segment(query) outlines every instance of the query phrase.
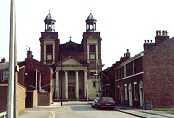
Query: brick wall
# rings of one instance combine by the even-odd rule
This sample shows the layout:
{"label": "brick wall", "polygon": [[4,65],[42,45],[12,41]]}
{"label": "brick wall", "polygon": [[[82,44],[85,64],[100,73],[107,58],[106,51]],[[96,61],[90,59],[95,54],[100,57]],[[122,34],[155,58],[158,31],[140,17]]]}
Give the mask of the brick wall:
{"label": "brick wall", "polygon": [[19,84],[17,84],[16,87],[16,92],[17,90],[16,95],[16,103],[17,113],[20,113],[24,111],[25,109],[25,99],[26,93],[25,95],[25,90],[24,86],[23,86]]}
{"label": "brick wall", "polygon": [[0,112],[5,111],[6,111],[7,101],[7,92],[8,86],[4,86],[0,85]]}
{"label": "brick wall", "polygon": [[174,40],[167,40],[159,44],[152,49],[150,50],[145,50],[144,60],[143,64],[144,68],[144,92],[145,102],[152,103],[152,106],[155,107],[174,107],[174,91],[173,93],[174,87]]}

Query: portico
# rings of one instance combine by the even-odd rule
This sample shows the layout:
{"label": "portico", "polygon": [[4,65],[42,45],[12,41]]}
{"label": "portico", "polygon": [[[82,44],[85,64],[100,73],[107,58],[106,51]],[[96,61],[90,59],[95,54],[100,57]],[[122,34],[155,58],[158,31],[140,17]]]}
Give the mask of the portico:
{"label": "portico", "polygon": [[88,93],[87,90],[88,90],[87,86],[87,67],[81,66],[77,64],[78,65],[73,65],[73,67],[66,63],[65,64],[64,62],[62,67],[57,67],[56,70],[55,87],[55,98],[58,100],[60,100],[61,96],[61,83],[62,85],[62,98],[65,100],[73,100],[86,99],[88,95],[86,94]]}

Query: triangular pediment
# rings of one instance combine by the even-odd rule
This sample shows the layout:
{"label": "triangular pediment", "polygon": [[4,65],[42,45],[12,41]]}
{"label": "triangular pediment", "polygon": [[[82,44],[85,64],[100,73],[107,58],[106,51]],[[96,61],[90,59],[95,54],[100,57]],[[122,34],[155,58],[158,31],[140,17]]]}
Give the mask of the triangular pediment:
{"label": "triangular pediment", "polygon": [[72,58],[68,58],[70,59],[65,59],[67,60],[63,61],[63,65],[81,65],[78,61]]}

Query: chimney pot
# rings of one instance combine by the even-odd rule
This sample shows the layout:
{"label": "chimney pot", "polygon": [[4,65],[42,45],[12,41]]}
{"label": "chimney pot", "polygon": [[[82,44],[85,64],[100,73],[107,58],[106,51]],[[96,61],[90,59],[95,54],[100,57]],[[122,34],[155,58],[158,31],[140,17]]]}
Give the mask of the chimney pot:
{"label": "chimney pot", "polygon": [[166,29],[165,33],[167,37],[168,35],[168,33]]}
{"label": "chimney pot", "polygon": [[161,30],[159,30],[159,36],[161,36]]}

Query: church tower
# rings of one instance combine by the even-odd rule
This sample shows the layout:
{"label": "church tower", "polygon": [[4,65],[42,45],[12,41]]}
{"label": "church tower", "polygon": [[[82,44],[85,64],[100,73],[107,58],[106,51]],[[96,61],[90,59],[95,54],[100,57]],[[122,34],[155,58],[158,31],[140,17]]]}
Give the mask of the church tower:
{"label": "church tower", "polygon": [[[89,88],[93,88],[93,91],[96,91],[96,93],[90,93],[89,91],[89,95],[100,95],[100,90],[101,90],[100,86],[99,73],[101,72],[102,68],[101,51],[101,40],[102,40],[100,36],[100,32],[97,32],[96,29],[96,24],[97,20],[94,17],[92,13],[90,13],[86,20],[86,32],[83,33],[83,37],[82,41],[84,52],[84,57],[88,65],[88,83],[91,83],[87,86],[89,86]],[[97,87],[93,87],[94,84]]]}
{"label": "church tower", "polygon": [[40,55],[41,53],[41,62],[45,64],[51,65],[56,63],[58,60],[59,43],[60,42],[58,38],[58,32],[55,32],[55,24],[56,20],[53,19],[50,12],[49,12],[47,16],[46,16],[44,21],[45,25],[45,29],[44,32],[41,32],[41,36],[39,40],[40,40],[41,51]]}
{"label": "church tower", "polygon": [[101,40],[102,40],[100,36],[100,32],[97,32],[96,29],[96,21],[97,21],[94,17],[92,13],[90,13],[86,20],[86,32],[83,33],[83,41],[82,39],[84,50],[84,56],[91,68],[96,69],[96,65],[98,69],[100,64],[100,67],[102,63],[101,60]]}

